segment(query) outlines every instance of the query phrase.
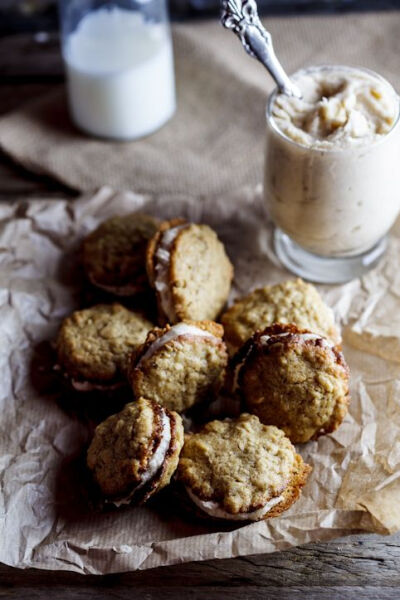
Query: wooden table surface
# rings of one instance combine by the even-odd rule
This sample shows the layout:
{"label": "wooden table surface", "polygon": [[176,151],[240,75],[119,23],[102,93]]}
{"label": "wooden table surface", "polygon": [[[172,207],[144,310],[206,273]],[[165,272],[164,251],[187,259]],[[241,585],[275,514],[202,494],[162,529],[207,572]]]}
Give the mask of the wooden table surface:
{"label": "wooden table surface", "polygon": [[[31,600],[53,597],[58,599],[79,600],[94,598],[136,599],[150,600],[161,597],[165,600],[176,600],[188,597],[194,600],[212,600],[216,598],[238,600],[254,600],[263,599],[296,600],[303,598],[310,600],[400,600],[400,534],[389,537],[357,535],[325,543],[308,545],[279,553],[180,565],[133,573],[100,577],[79,575],[72,573],[14,569],[0,564],[0,598]],[[52,89],[63,81],[57,38],[52,35],[45,41],[32,35],[25,34],[0,38],[0,115],[19,106],[28,100]],[[0,154],[0,201],[17,201],[29,197],[75,197],[74,192],[51,180],[31,174],[13,163],[5,156]]]}

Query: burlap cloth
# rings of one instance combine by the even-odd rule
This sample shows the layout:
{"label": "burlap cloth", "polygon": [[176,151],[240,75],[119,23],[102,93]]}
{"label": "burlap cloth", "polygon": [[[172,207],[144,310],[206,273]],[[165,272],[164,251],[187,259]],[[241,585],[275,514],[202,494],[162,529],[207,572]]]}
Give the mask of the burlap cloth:
{"label": "burlap cloth", "polygon": [[[216,21],[174,26],[174,36],[178,98],[178,109],[174,118],[156,134],[136,142],[114,143],[88,138],[79,133],[69,121],[63,88],[0,119],[0,145],[5,152],[28,169],[54,177],[76,190],[88,190],[107,184],[116,189],[131,189],[137,192],[176,192],[201,194],[220,193],[262,181],[265,105],[267,93],[273,88],[273,82],[267,73],[258,63],[247,56],[235,36],[221,27]],[[387,77],[395,86],[400,87],[399,50],[400,12],[335,17],[269,18],[266,23],[273,36],[276,51],[286,69],[291,72],[303,66],[319,63],[341,63],[367,66]]]}

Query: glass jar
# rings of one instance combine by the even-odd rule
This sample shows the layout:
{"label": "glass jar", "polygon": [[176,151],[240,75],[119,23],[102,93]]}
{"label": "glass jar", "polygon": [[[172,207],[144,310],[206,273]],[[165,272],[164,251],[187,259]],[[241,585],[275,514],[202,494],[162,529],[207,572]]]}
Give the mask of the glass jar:
{"label": "glass jar", "polygon": [[[308,143],[309,134],[297,137],[284,131],[286,121],[280,121],[273,113],[278,92],[274,90],[267,104],[267,135],[264,190],[268,211],[275,226],[274,244],[277,257],[291,271],[311,281],[327,283],[344,282],[361,275],[374,266],[385,251],[387,234],[396,219],[400,209],[400,143],[399,98],[388,82],[375,73],[366,69],[338,66],[320,66],[300,71],[293,76],[294,81],[307,81],[307,77],[323,77],[328,70],[343,72],[343,77],[373,78],[393,99],[396,117],[389,131],[384,135],[343,141],[333,128],[334,143]],[[341,112],[345,128],[352,115]],[[319,110],[333,111],[327,97],[326,107]],[[337,122],[330,123],[330,127],[340,127],[340,112]],[[311,129],[321,125],[321,121],[307,124]],[[342,110],[339,100],[334,110]],[[365,102],[375,102],[372,95]]]}
{"label": "glass jar", "polygon": [[152,133],[169,120],[175,111],[175,88],[172,46],[166,0],[59,0],[59,8],[61,28],[62,53],[66,71],[70,111],[74,123],[82,130],[92,135],[120,140],[135,139]]}

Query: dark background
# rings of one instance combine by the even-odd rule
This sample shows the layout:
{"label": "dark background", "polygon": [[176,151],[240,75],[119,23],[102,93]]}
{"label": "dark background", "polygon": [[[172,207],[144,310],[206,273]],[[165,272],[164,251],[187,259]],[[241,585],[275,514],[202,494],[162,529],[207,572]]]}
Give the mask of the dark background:
{"label": "dark background", "polygon": [[[0,35],[16,32],[51,31],[57,28],[56,0],[0,0]],[[400,8],[400,0],[258,0],[259,12],[266,15],[279,14],[299,14],[343,12],[348,12],[372,10],[391,10]],[[170,0],[170,7],[172,18],[178,20],[187,18],[215,16],[219,13],[220,0]]]}

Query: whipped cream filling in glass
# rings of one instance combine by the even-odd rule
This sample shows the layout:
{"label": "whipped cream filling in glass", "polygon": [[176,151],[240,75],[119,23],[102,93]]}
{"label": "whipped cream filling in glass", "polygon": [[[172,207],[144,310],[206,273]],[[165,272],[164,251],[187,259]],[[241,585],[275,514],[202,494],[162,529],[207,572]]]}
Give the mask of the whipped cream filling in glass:
{"label": "whipped cream filling in glass", "polygon": [[272,508],[283,500],[283,495],[273,498],[262,507],[254,511],[246,513],[240,513],[234,514],[224,511],[217,502],[203,500],[196,495],[186,486],[186,492],[193,502],[204,512],[212,517],[216,518],[234,520],[246,520],[255,521],[260,519],[268,513]]}
{"label": "whipped cream filling in glass", "polygon": [[186,228],[190,225],[186,223],[166,230],[162,235],[154,256],[155,262],[155,277],[154,284],[159,296],[162,310],[170,322],[176,321],[177,317],[174,307],[171,291],[169,284],[169,273],[171,249],[178,234],[181,230]]}
{"label": "whipped cream filling in glass", "polygon": [[387,81],[368,69],[343,66],[320,66],[301,70],[292,76],[304,96],[300,99],[285,96],[276,91],[271,95],[267,107],[267,139],[264,188],[267,207],[274,224],[302,249],[317,256],[332,258],[355,257],[368,251],[383,239],[394,222],[400,210],[400,170],[398,166],[400,152],[399,97]]}
{"label": "whipped cream filling in glass", "polygon": [[165,411],[163,409],[162,414],[162,432],[160,442],[153,455],[149,460],[146,471],[143,473],[140,484],[134,487],[131,492],[124,497],[117,500],[109,501],[113,504],[118,507],[122,505],[130,504],[135,494],[149,481],[155,476],[163,464],[171,442],[171,425],[170,420]]}
{"label": "whipped cream filling in glass", "polygon": [[167,332],[153,342],[137,363],[137,367],[144,361],[148,360],[150,358],[163,346],[169,342],[183,336],[193,336],[218,339],[214,335],[207,331],[199,328],[195,326],[184,323],[178,323],[170,328]]}

